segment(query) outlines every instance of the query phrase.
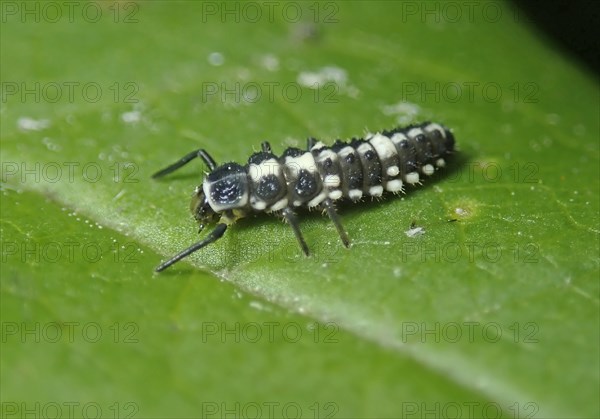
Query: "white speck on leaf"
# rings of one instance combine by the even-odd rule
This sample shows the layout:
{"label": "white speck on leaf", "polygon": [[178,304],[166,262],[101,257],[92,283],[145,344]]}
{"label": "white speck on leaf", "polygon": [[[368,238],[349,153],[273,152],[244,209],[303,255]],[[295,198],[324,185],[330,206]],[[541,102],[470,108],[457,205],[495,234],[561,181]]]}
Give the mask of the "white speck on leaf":
{"label": "white speck on leaf", "polygon": [[464,209],[460,208],[456,208],[455,211],[456,214],[460,216],[464,216],[468,215],[468,211]]}
{"label": "white speck on leaf", "polygon": [[397,122],[400,124],[406,124],[412,122],[421,110],[419,106],[415,104],[405,101],[401,101],[397,103],[390,105],[385,105],[381,107],[382,112],[386,115],[397,115]]}
{"label": "white speck on leaf", "polygon": [[269,71],[274,72],[279,70],[279,60],[275,55],[271,54],[265,54],[261,59],[261,65],[266,69]]}
{"label": "white speck on leaf", "polygon": [[405,231],[406,236],[410,238],[416,237],[421,235],[425,234],[425,229],[422,227],[415,227]]}
{"label": "white speck on leaf", "polygon": [[37,120],[32,118],[26,117],[20,117],[17,121],[17,125],[20,130],[27,131],[40,131],[45,129],[50,126],[50,120],[46,119],[41,119]]}
{"label": "white speck on leaf", "polygon": [[218,52],[211,52],[208,56],[208,62],[213,66],[220,66],[224,64],[225,60],[224,56],[222,53]]}
{"label": "white speck on leaf", "polygon": [[127,112],[121,114],[121,117],[122,121],[128,124],[134,124],[140,122],[141,118],[141,112],[136,110]]}

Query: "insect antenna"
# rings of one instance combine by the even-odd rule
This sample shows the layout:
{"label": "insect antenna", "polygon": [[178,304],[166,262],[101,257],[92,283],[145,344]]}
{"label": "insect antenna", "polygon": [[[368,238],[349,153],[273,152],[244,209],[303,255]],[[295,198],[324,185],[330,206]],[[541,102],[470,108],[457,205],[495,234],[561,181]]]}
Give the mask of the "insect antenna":
{"label": "insect antenna", "polygon": [[219,223],[215,228],[205,239],[195,244],[184,250],[165,262],[159,265],[155,270],[157,272],[161,272],[175,263],[202,248],[216,241],[222,237],[227,228],[227,224]]}
{"label": "insect antenna", "polygon": [[166,175],[175,171],[188,163],[192,160],[196,158],[201,158],[212,172],[216,167],[216,163],[212,157],[203,149],[199,149],[188,154],[184,156],[179,160],[173,164],[153,174],[151,178],[158,178]]}

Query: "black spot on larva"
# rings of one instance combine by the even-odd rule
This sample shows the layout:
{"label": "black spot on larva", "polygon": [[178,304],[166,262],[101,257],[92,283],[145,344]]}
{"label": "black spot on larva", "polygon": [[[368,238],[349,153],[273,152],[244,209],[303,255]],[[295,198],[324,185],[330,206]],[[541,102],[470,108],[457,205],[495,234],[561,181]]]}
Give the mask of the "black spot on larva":
{"label": "black spot on larva", "polygon": [[323,164],[326,169],[330,169],[332,166],[333,165],[333,161],[330,159],[332,158],[328,158],[324,160]]}
{"label": "black spot on larva", "polygon": [[436,156],[442,156],[446,151],[444,140],[442,133],[439,129],[434,129],[428,133],[430,140],[430,145],[432,149],[432,153]]}
{"label": "black spot on larva", "polygon": [[232,205],[238,202],[247,192],[247,177],[245,169],[240,165],[236,163],[229,163],[217,168],[207,176],[207,183],[209,181],[211,198],[217,203],[224,205]]}
{"label": "black spot on larva", "polygon": [[240,198],[243,195],[244,189],[237,181],[230,179],[223,179],[216,184],[212,186],[211,192],[211,196],[214,201],[221,204],[231,205],[236,203]]}
{"label": "black spot on larva", "polygon": [[402,173],[405,174],[412,172],[416,170],[418,166],[416,160],[416,150],[409,141],[410,140],[405,139],[400,141],[397,145],[397,149],[400,160],[400,168]]}
{"label": "black spot on larva", "polygon": [[355,162],[356,158],[355,154],[354,153],[350,153],[346,155],[345,160],[347,163],[352,164]]}
{"label": "black spot on larva", "polygon": [[380,185],[382,180],[382,176],[380,171],[372,171],[368,173],[369,184],[373,186]]}
{"label": "black spot on larva", "polygon": [[253,164],[257,165],[264,161],[272,158],[274,159],[277,157],[273,154],[268,152],[257,152],[253,154],[252,154],[248,160],[248,164]]}
{"label": "black spot on larva", "polygon": [[365,154],[365,158],[370,161],[376,158],[376,154],[372,150],[368,150]]}
{"label": "black spot on larva", "polygon": [[338,151],[338,149],[344,146],[346,146],[346,143],[339,139],[338,139],[333,143],[332,148],[334,151]]}
{"label": "black spot on larva", "polygon": [[282,191],[283,187],[280,183],[278,177],[273,174],[269,174],[271,175],[263,176],[260,180],[258,186],[256,190],[256,195],[261,199],[265,201],[269,202],[273,200],[279,196]]}
{"label": "black spot on larva", "polygon": [[307,198],[311,197],[317,193],[317,183],[314,175],[305,169],[300,169],[298,177],[295,187],[295,191],[298,196],[303,198]]}
{"label": "black spot on larva", "polygon": [[358,139],[353,137],[351,140],[349,145],[355,149],[359,149],[358,148],[361,144],[365,143],[365,140],[363,139]]}
{"label": "black spot on larva", "polygon": [[362,190],[363,188],[363,174],[353,173],[349,176],[348,183],[348,189],[351,190]]}
{"label": "black spot on larva", "polygon": [[297,157],[305,153],[306,152],[297,148],[291,147],[287,149],[286,149],[283,154],[282,157],[293,157],[291,158]]}
{"label": "black spot on larva", "polygon": [[418,134],[415,138],[418,150],[420,154],[425,160],[430,159],[433,157],[432,147],[429,139],[426,135],[422,134]]}

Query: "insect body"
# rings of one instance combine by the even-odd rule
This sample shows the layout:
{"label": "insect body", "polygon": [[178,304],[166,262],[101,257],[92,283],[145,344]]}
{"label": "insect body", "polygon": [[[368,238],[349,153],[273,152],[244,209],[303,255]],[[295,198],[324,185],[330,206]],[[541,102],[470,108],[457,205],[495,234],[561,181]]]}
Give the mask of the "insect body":
{"label": "insect body", "polygon": [[283,217],[292,228],[303,252],[308,255],[309,249],[301,233],[294,209],[301,207],[324,209],[334,224],[344,245],[348,247],[350,242],[334,206],[335,200],[346,199],[355,202],[366,196],[380,197],[385,191],[395,193],[403,192],[405,184],[418,185],[422,177],[432,175],[436,169],[445,166],[445,158],[454,151],[454,136],[448,129],[439,124],[427,122],[420,124],[369,135],[364,139],[353,139],[349,142],[336,141],[330,148],[310,137],[306,149],[287,148],[280,157],[273,155],[269,142],[262,142],[261,151],[253,154],[245,166],[232,162],[218,166],[209,154],[201,149],[188,154],[175,163],[154,174],[153,178],[161,177],[178,169],[195,158],[200,157],[210,170],[203,183],[195,189],[191,206],[192,212],[201,230],[208,224],[218,224],[205,239],[193,245],[157,267],[156,272],[161,271],[194,252],[219,239],[233,222],[254,212],[274,213]]}

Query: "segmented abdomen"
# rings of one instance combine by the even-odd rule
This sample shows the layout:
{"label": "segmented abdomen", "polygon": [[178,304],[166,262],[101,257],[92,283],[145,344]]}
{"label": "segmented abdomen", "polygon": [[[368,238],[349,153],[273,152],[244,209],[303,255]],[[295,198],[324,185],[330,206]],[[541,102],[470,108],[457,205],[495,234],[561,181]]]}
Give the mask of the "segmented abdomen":
{"label": "segmented abdomen", "polygon": [[[212,207],[217,211],[236,209],[251,209],[255,211],[277,211],[287,207],[315,207],[327,199],[335,200],[346,198],[355,201],[367,196],[379,197],[386,191],[396,193],[402,191],[405,184],[414,185],[420,183],[421,177],[432,175],[436,169],[445,166],[445,157],[454,151],[454,137],[448,129],[439,124],[428,122],[369,135],[364,139],[353,139],[349,142],[337,141],[330,147],[315,141],[309,151],[296,148],[287,148],[279,159],[269,151],[254,153],[245,167],[232,163],[225,164],[209,174],[203,185]],[[233,199],[222,199],[226,196]]]}

